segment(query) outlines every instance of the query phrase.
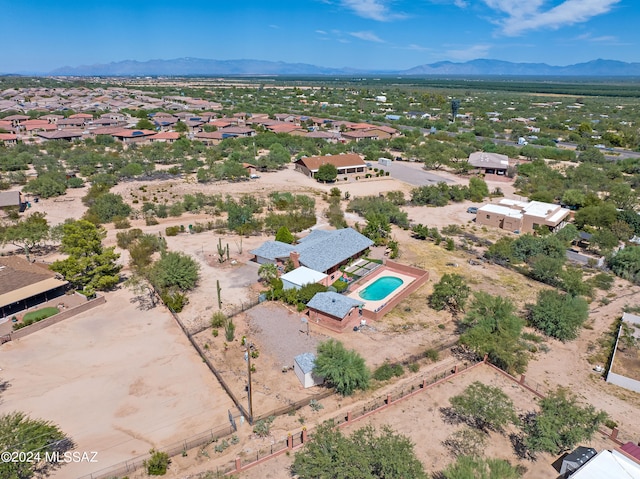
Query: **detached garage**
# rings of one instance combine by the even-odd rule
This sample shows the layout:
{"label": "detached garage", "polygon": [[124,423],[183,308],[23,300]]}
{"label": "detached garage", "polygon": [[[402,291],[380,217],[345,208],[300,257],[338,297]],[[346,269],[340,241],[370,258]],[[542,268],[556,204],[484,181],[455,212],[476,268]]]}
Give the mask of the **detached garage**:
{"label": "detached garage", "polygon": [[324,382],[324,378],[317,376],[312,372],[315,364],[315,355],[312,353],[302,353],[294,358],[294,372],[305,389],[307,388],[322,384]]}

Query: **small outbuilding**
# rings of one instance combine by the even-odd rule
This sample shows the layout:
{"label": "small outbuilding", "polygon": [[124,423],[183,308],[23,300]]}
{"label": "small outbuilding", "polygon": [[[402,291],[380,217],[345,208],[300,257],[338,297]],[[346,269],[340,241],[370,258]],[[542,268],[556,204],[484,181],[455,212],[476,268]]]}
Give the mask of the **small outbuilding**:
{"label": "small outbuilding", "polygon": [[328,275],[303,266],[301,266],[287,273],[284,274],[279,278],[283,281],[283,290],[296,289],[301,289],[304,285],[316,283],[320,283],[325,284],[328,277]]}
{"label": "small outbuilding", "polygon": [[562,459],[561,467],[559,471],[562,477],[568,477],[580,468],[591,459],[596,456],[597,452],[595,449],[586,447],[580,446]]}
{"label": "small outbuilding", "polygon": [[304,388],[309,388],[323,383],[325,379],[313,373],[315,363],[315,355],[312,353],[302,353],[294,358],[294,371]]}

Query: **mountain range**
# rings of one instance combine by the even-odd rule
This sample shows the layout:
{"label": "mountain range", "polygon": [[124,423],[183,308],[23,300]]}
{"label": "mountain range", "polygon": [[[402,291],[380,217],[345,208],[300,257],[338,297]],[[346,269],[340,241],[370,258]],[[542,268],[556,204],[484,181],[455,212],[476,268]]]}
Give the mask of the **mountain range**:
{"label": "mountain range", "polygon": [[289,75],[323,76],[332,75],[386,75],[419,77],[426,76],[553,76],[598,77],[640,76],[640,63],[631,63],[601,59],[565,66],[553,66],[543,63],[518,63],[496,60],[480,59],[459,63],[447,61],[421,65],[405,70],[392,71],[351,69],[347,68],[330,68],[308,64],[264,61],[260,60],[219,60],[192,58],[141,61],[129,60],[104,64],[85,65],[73,67],[67,66],[50,71],[47,75],[62,76],[192,76]]}

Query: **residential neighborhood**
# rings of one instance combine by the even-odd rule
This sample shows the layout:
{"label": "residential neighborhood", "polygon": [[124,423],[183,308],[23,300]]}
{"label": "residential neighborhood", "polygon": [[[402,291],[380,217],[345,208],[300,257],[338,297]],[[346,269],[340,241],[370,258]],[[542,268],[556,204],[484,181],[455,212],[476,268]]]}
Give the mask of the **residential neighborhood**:
{"label": "residential neighborhood", "polygon": [[[635,299],[639,297],[637,168],[640,161],[631,132],[640,112],[636,97],[549,97],[507,90],[500,93],[435,88],[416,82],[398,88],[391,80],[363,82],[200,78],[51,78],[21,80],[0,79],[0,382],[0,415],[18,411],[51,422],[52,432],[68,439],[64,451],[96,450],[101,461],[68,463],[49,472],[52,478],[148,478],[151,464],[160,461],[168,478],[238,477],[306,477],[301,462],[328,430],[349,440],[371,425],[379,435],[386,425],[413,444],[412,455],[423,470],[402,477],[448,477],[466,462],[496,460],[516,477],[599,477],[603,469],[621,477],[638,471],[640,427],[637,423],[638,341]],[[500,416],[491,419],[470,405],[482,404]]]}

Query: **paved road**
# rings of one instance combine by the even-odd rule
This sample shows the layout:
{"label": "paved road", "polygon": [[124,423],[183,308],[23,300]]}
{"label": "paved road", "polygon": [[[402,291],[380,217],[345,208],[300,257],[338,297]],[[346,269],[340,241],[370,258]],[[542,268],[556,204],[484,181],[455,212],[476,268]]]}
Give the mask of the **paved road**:
{"label": "paved road", "polygon": [[393,162],[390,166],[385,166],[378,164],[374,164],[373,166],[390,172],[390,176],[399,180],[415,186],[432,185],[442,182],[450,184],[455,183],[455,182],[449,179],[430,172],[405,165],[400,162]]}

